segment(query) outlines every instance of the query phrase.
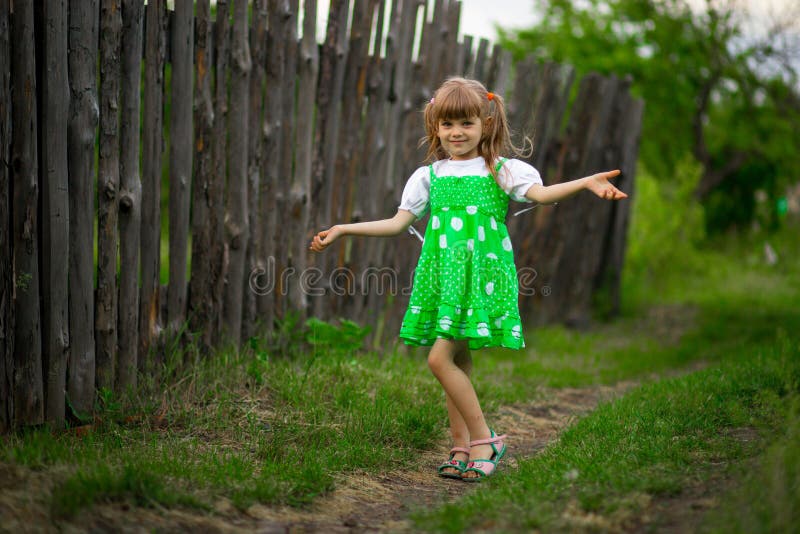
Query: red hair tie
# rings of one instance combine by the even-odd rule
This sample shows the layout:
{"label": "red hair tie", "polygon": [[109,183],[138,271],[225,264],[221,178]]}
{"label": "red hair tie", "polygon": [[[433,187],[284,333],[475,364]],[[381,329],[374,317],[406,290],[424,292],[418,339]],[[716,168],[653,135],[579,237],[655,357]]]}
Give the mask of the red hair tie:
{"label": "red hair tie", "polygon": [[493,100],[495,96],[494,93],[490,92],[488,92],[487,94],[487,98],[490,102],[491,101]]}

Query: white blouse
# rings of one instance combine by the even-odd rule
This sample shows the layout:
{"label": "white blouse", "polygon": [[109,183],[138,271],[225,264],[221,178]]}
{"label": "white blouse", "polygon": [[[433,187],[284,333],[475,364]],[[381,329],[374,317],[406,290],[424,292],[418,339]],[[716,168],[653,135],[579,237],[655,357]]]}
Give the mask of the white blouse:
{"label": "white blouse", "polygon": [[[540,174],[534,167],[523,161],[516,159],[507,159],[498,174],[499,182],[503,190],[514,200],[520,202],[533,202],[525,197],[527,190],[533,185],[543,185]],[[430,183],[430,168],[426,165],[417,169],[408,180],[404,189],[399,209],[410,211],[419,219],[429,210]],[[490,174],[482,157],[478,157],[470,160],[439,160],[433,163],[434,173],[438,176],[480,176]]]}

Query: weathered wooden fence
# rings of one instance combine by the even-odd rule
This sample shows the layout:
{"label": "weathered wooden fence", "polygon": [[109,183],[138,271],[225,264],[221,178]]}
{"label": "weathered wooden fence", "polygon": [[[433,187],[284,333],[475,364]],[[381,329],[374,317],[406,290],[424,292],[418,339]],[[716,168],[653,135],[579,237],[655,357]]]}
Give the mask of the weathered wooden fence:
{"label": "weathered wooden fence", "polygon": [[[423,158],[421,109],[439,83],[449,75],[473,76],[507,98],[513,127],[534,136],[536,150],[531,159],[550,183],[613,167],[624,169],[618,185],[631,194],[643,103],[630,97],[626,81],[592,75],[580,80],[572,109],[567,109],[575,79],[571,68],[528,60],[513,66],[508,52],[483,40],[458,39],[460,3],[454,0],[333,0],[323,43],[315,41],[317,1],[304,0],[302,32],[298,32],[299,0],[217,1],[215,22],[208,0],[176,0],[174,13],[160,0],[49,0],[45,2],[0,1],[0,150],[4,164],[0,169],[0,429],[42,423],[63,424],[67,409],[90,413],[97,389],[131,389],[163,337],[189,334],[205,348],[267,330],[289,313],[323,318],[348,317],[374,326],[373,344],[394,340],[406,302],[419,244],[411,235],[393,239],[347,239],[324,255],[309,255],[307,245],[314,232],[337,222],[384,218],[394,215],[405,180]],[[524,279],[521,304],[530,322],[588,320],[592,296],[601,288],[613,306],[617,303],[630,202],[606,203],[583,193],[568,202],[509,218]],[[168,261],[161,257],[162,221],[168,221]],[[162,213],[164,191],[168,192],[168,213]]]}

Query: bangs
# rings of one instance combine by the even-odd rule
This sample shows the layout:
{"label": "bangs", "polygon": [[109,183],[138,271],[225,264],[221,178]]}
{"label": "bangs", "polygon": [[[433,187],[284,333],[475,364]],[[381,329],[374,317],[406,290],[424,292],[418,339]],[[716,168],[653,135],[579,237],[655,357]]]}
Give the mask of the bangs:
{"label": "bangs", "polygon": [[436,96],[433,108],[433,117],[437,124],[439,120],[454,120],[473,117],[483,118],[485,114],[483,99],[478,95],[474,89],[466,87],[462,85],[457,85],[449,87],[443,87]]}

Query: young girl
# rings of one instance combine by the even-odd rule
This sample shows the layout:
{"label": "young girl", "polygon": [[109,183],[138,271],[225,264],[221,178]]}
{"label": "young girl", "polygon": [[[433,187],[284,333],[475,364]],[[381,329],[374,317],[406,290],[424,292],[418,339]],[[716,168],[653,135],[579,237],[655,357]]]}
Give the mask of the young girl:
{"label": "young girl", "polygon": [[431,214],[414,278],[411,299],[400,330],[400,338],[410,345],[431,346],[427,364],[444,389],[453,443],[449,458],[437,470],[441,476],[475,482],[492,474],[506,450],[505,435],[496,435],[487,425],[470,378],[472,366],[471,350],[498,345],[516,350],[524,347],[518,304],[518,285],[511,244],[505,222],[509,198],[523,202],[554,203],[587,188],[602,199],[616,200],[628,197],[608,181],[620,172],[615,170],[545,187],[536,169],[521,160],[501,158],[506,151],[520,152],[511,144],[503,98],[490,92],[478,81],[451,77],[436,91],[424,111],[428,157],[434,164],[418,168],[407,182],[397,214],[391,219],[334,226],[315,235],[309,248],[320,253],[343,235],[397,236],[430,210]]}

